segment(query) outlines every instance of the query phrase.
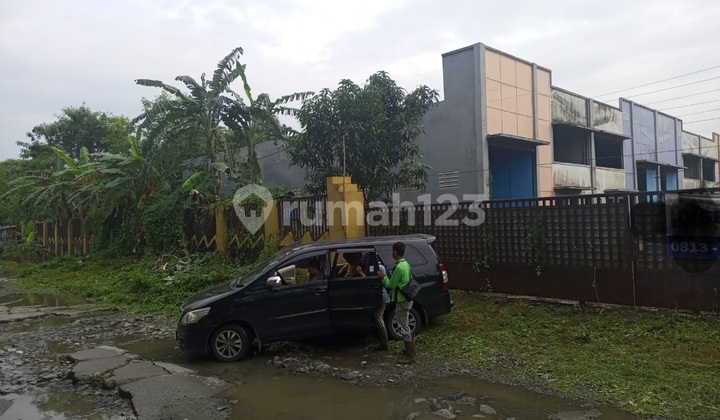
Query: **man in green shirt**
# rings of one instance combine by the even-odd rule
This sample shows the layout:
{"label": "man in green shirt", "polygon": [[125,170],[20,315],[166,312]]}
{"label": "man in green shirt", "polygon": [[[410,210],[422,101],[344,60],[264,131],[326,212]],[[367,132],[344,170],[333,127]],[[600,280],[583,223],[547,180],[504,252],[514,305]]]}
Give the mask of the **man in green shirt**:
{"label": "man in green shirt", "polygon": [[409,263],[404,259],[405,249],[405,244],[401,242],[396,242],[392,248],[392,257],[396,260],[396,265],[392,273],[392,277],[388,278],[385,272],[378,271],[378,275],[382,278],[384,283],[391,291],[391,298],[395,305],[395,319],[397,320],[405,346],[405,357],[400,359],[399,362],[405,364],[410,364],[414,362],[416,354],[414,343],[409,324],[409,315],[413,302],[405,297],[401,291],[403,287],[409,283],[412,275]]}

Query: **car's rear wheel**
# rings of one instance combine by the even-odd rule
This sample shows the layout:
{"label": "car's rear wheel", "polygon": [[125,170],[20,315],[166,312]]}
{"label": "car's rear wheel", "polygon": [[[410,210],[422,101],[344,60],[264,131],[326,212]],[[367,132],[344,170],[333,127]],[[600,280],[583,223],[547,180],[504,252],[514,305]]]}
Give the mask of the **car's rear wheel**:
{"label": "car's rear wheel", "polygon": [[[386,316],[386,326],[388,333],[390,339],[395,340],[402,341],[402,338],[399,325],[395,317],[396,312],[394,307]],[[412,307],[409,313],[409,326],[413,337],[418,334],[422,327],[422,319],[417,311]]]}
{"label": "car's rear wheel", "polygon": [[248,332],[241,326],[232,324],[228,324],[220,327],[212,334],[210,342],[211,352],[216,359],[221,362],[233,362],[238,361],[246,357],[251,348],[251,341]]}

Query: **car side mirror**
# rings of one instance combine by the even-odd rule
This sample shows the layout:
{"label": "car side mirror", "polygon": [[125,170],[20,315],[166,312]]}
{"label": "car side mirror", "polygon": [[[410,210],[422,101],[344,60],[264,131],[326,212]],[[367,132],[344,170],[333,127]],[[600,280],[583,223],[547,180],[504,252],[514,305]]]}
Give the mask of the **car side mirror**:
{"label": "car side mirror", "polygon": [[282,283],[281,277],[277,276],[272,276],[267,279],[266,283],[267,287],[271,289],[275,289],[283,284]]}

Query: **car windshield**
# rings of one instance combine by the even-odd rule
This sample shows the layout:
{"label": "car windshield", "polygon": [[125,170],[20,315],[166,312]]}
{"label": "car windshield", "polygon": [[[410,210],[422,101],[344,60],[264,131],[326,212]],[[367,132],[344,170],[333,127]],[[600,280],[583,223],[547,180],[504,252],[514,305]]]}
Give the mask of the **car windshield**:
{"label": "car windshield", "polygon": [[248,284],[262,274],[263,274],[267,267],[277,264],[289,254],[293,250],[287,249],[282,249],[277,253],[269,257],[261,259],[252,266],[247,273],[236,279],[232,283],[234,287],[241,287]]}

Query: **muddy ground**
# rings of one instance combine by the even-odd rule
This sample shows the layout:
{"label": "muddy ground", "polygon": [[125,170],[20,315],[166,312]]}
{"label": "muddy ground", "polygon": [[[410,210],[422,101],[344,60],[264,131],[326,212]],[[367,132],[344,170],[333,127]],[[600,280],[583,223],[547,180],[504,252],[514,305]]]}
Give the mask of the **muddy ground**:
{"label": "muddy ground", "polygon": [[370,337],[338,337],[272,346],[240,363],[222,364],[208,360],[190,361],[182,355],[174,342],[175,320],[151,316],[135,317],[118,311],[103,311],[81,302],[43,295],[22,295],[8,282],[3,280],[0,284],[0,315],[41,312],[29,318],[0,323],[0,420],[7,420],[8,400],[14,403],[14,410],[25,409],[22,419],[67,418],[129,419],[137,417],[131,403],[116,391],[68,379],[73,364],[60,355],[107,344],[123,348],[145,359],[180,364],[196,371],[202,375],[221,378],[233,386],[221,396],[228,403],[218,405],[218,418],[328,418],[340,416],[346,419],[363,418],[496,418],[500,419],[545,418],[570,419],[598,418],[631,419],[636,417],[616,409],[588,402],[573,401],[515,385],[523,381],[522,368],[517,361],[498,356],[494,362],[485,366],[463,366],[432,353],[432,349],[420,349],[423,355],[415,365],[407,367],[396,364],[396,353],[376,353],[371,350],[374,340]]}

